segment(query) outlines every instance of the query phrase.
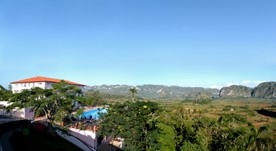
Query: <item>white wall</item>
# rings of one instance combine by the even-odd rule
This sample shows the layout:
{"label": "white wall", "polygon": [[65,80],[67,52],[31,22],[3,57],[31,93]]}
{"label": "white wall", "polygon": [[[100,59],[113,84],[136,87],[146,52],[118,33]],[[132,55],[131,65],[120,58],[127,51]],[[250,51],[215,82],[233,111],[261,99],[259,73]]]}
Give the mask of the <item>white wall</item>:
{"label": "white wall", "polygon": [[[33,82],[31,83],[19,83],[11,84],[13,93],[18,93],[25,89],[30,89],[34,87],[39,87],[43,89],[51,89],[53,84],[54,84],[56,83],[48,82]],[[84,86],[76,86],[79,88],[83,91],[84,91]]]}
{"label": "white wall", "polygon": [[24,108],[24,117],[23,118],[31,120],[34,119],[35,112],[33,110],[32,112],[30,108]]}
{"label": "white wall", "polygon": [[74,136],[66,135],[68,134],[64,133],[61,131],[57,129],[56,130],[57,134],[67,140],[79,147],[83,150],[85,151],[89,151],[93,150],[91,151],[96,151],[96,149],[92,148],[89,147],[82,142]]}
{"label": "white wall", "polygon": [[69,133],[74,136],[85,142],[91,146],[91,147],[96,149],[97,147],[97,141],[96,134],[94,132],[87,130],[81,130],[73,128],[69,128],[70,130],[70,132]]}
{"label": "white wall", "polygon": [[0,101],[0,105],[2,105],[6,107],[11,104],[12,103],[10,103],[7,101]]}
{"label": "white wall", "polygon": [[33,82],[31,83],[19,83],[11,84],[12,88],[12,92],[14,93],[18,93],[25,89],[30,89],[34,87],[39,87],[43,89],[47,88],[46,87],[46,82]]}
{"label": "white wall", "polygon": [[[32,109],[29,108],[25,108],[21,109],[14,109],[8,113],[7,113],[5,109],[1,109],[1,113],[0,114],[3,115],[15,117],[19,118],[30,119],[30,120],[34,118],[34,112],[30,110]],[[0,105],[2,105],[6,107],[12,104],[12,103],[7,102],[9,101],[0,101]]]}
{"label": "white wall", "polygon": [[25,116],[25,109],[21,109],[17,110],[10,111],[12,112],[12,116],[15,117],[20,118],[24,118]]}
{"label": "white wall", "polygon": [[2,109],[1,110],[0,114],[6,116],[11,117],[24,118],[25,116],[25,110],[23,109],[15,109],[9,112],[6,111],[8,110]]}

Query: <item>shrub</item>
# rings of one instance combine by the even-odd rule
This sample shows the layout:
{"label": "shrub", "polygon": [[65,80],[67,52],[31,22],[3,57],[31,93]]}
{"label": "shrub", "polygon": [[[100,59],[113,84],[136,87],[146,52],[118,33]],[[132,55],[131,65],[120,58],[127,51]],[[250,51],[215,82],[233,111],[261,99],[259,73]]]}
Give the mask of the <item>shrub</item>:
{"label": "shrub", "polygon": [[241,109],[249,109],[249,106],[247,105],[243,105],[245,106],[240,106]]}
{"label": "shrub", "polygon": [[246,117],[239,114],[236,114],[232,113],[230,114],[222,114],[219,120],[220,123],[226,123],[224,124],[235,123],[248,123],[247,119],[245,118]]}

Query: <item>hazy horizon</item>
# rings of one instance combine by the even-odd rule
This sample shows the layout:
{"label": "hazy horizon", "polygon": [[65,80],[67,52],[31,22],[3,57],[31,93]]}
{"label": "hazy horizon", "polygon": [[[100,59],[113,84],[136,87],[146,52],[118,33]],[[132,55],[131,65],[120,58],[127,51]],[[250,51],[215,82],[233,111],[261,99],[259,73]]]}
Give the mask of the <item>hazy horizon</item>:
{"label": "hazy horizon", "polygon": [[108,86],[113,85],[122,85],[135,86],[152,85],[160,85],[172,87],[171,86],[188,87],[195,87],[210,88],[221,89],[223,87],[228,87],[234,85],[239,85],[246,86],[252,88],[253,88],[259,85],[260,83],[265,82],[276,82],[276,81],[243,81],[240,83],[234,83],[228,82],[224,84],[220,85],[213,85],[209,87],[202,86],[198,85],[200,86],[195,86],[191,85],[193,86],[177,85],[173,85],[157,84],[152,84],[148,83],[144,84],[133,85],[127,84],[101,84],[93,85],[91,86],[95,86],[110,85]]}
{"label": "hazy horizon", "polygon": [[[89,84],[81,83],[82,84],[86,84],[84,85],[92,87],[95,86],[101,86],[106,85],[110,86],[113,85],[117,85],[124,86],[122,85],[132,86],[137,87],[135,86],[152,85],[156,85],[172,87],[172,86],[185,87],[195,87],[210,88],[221,89],[223,87],[228,87],[234,85],[239,85],[246,86],[252,88],[253,88],[259,85],[260,83],[265,82],[276,82],[276,81],[253,81],[245,80],[247,81],[242,81],[239,83],[234,83],[228,82],[224,84],[218,85],[207,86],[203,86],[197,85],[199,86],[191,85],[174,85],[158,84],[148,83],[140,84],[132,85],[134,84],[120,83],[116,83],[106,84],[106,83],[90,85]],[[4,86],[6,88],[8,88],[9,83],[8,85],[1,85]],[[70,79],[65,79],[59,78],[62,80],[69,80],[70,82]],[[24,80],[22,79],[17,79],[20,80]],[[77,81],[73,81],[73,82],[77,82],[78,83]],[[48,78],[52,78],[54,77],[50,77]],[[11,82],[13,82],[12,80]]]}

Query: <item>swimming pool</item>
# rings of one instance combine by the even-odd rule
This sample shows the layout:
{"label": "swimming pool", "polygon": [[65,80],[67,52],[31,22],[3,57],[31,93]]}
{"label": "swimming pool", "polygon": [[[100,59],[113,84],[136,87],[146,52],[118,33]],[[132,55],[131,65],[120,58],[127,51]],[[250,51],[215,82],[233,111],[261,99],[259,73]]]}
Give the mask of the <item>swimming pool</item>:
{"label": "swimming pool", "polygon": [[85,117],[87,119],[89,119],[91,115],[92,118],[97,120],[98,118],[99,120],[99,113],[107,113],[107,110],[103,108],[98,108],[96,109],[90,110],[83,113],[79,118],[82,118],[80,117],[84,118]]}

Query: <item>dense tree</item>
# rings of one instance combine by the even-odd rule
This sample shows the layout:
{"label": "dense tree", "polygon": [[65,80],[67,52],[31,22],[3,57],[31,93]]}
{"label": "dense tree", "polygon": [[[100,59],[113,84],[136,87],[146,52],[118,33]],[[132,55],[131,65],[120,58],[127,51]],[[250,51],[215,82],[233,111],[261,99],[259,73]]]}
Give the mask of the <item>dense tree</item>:
{"label": "dense tree", "polygon": [[212,150],[224,151],[227,150],[246,150],[246,147],[244,142],[246,137],[246,133],[245,129],[240,128],[228,127],[227,128],[223,128],[218,131],[212,135],[212,140],[209,146],[209,149]]}
{"label": "dense tree", "polygon": [[158,128],[160,129],[159,140],[160,144],[162,144],[160,150],[165,151],[174,151],[176,150],[175,145],[176,144],[175,135],[173,128],[174,127],[172,127],[161,122],[158,122]]}
{"label": "dense tree", "polygon": [[[275,138],[275,134],[274,134],[275,128],[274,129],[274,130],[271,130],[268,125],[262,126],[259,128],[254,127],[252,124],[249,124],[248,127],[250,130],[249,134],[245,142],[246,142],[246,148],[249,150],[271,150],[275,149],[276,145]],[[273,136],[273,134],[274,135],[274,139]],[[272,138],[271,136],[272,134]],[[268,137],[269,136],[271,137]]]}
{"label": "dense tree", "polygon": [[51,103],[54,103],[52,109],[50,110],[50,114],[52,118],[59,121],[63,120],[63,118],[71,113],[73,109],[73,103],[74,101],[78,101],[80,96],[81,96],[81,90],[75,86],[69,85],[67,85],[65,81],[60,81],[62,82],[53,85],[52,94],[47,97],[50,99]]}
{"label": "dense tree", "polygon": [[[36,114],[39,114],[44,113],[47,118],[50,116],[47,113],[48,108],[51,108],[51,106],[49,106],[49,99],[47,98],[48,90],[45,90],[41,88],[37,87],[36,87],[29,90],[23,90],[29,92],[29,94],[27,96],[27,100],[24,104],[24,107],[31,107],[33,111],[35,111]],[[19,96],[22,92],[20,93],[16,93],[15,95],[19,94]],[[16,102],[15,100],[14,104]]]}
{"label": "dense tree", "polygon": [[39,113],[43,112],[47,119],[57,121],[62,121],[64,117],[71,113],[71,112],[73,108],[73,101],[77,101],[81,93],[81,90],[74,86],[69,85],[64,81],[62,81],[59,83],[54,84],[52,89],[43,89],[36,87],[29,90],[26,89],[19,93],[15,93],[11,99],[12,105],[10,105],[8,109],[21,108],[30,108],[34,111]]}
{"label": "dense tree", "polygon": [[103,104],[103,101],[100,95],[99,91],[89,90],[91,91],[88,91],[84,93],[84,97],[81,99],[81,103],[86,104],[84,105],[94,106],[98,106]]}
{"label": "dense tree", "polygon": [[0,84],[0,101],[8,101],[11,96],[12,92],[12,91],[6,89],[2,86]]}
{"label": "dense tree", "polygon": [[151,102],[143,102],[137,101],[139,102],[127,102],[119,104],[119,103],[110,106],[107,110],[108,114],[104,114],[100,123],[100,130],[99,132],[101,136],[111,136],[115,138],[120,137],[124,139],[124,143],[125,145],[124,150],[155,150],[159,148],[158,137],[158,131],[157,122],[159,107],[157,103]]}
{"label": "dense tree", "polygon": [[12,95],[11,96],[9,100],[9,102],[13,103],[6,108],[9,110],[16,108],[20,108],[20,109],[25,107],[26,103],[30,100],[31,91],[29,90],[23,90],[22,92],[18,93],[16,93]]}
{"label": "dense tree", "polygon": [[[159,119],[159,126],[161,130],[159,137],[159,139],[162,145],[162,150],[191,151],[197,150],[201,151],[208,150],[273,150],[276,146],[274,141],[276,137],[271,135],[275,130],[268,131],[267,127],[256,128],[246,120],[245,116],[238,114],[231,113],[229,114],[221,114],[221,116],[218,120],[210,119],[192,111],[192,109],[185,108],[182,104],[178,104],[170,108],[166,108]],[[248,124],[249,123],[249,126],[244,126]]]}

